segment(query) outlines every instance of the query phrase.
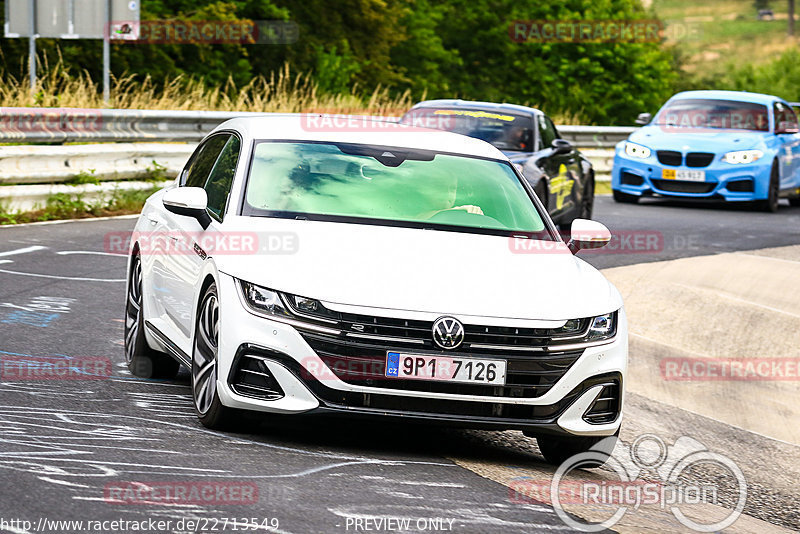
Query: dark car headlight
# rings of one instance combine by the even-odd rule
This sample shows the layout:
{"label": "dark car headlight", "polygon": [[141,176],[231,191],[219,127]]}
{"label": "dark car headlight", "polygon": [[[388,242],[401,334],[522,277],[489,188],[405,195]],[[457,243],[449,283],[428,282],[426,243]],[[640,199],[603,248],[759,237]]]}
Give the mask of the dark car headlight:
{"label": "dark car headlight", "polygon": [[613,312],[608,314],[597,316],[592,318],[586,339],[588,341],[595,341],[609,339],[616,335],[617,327],[617,312]]}
{"label": "dark car headlight", "polygon": [[278,292],[247,282],[242,281],[241,283],[245,299],[247,303],[252,309],[280,317],[289,318],[293,316],[285,306]]}

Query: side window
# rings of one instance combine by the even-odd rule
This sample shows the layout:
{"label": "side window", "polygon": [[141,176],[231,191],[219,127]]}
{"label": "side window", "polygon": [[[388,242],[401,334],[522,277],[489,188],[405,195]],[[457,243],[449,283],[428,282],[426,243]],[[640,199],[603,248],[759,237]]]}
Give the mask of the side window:
{"label": "side window", "polygon": [[239,156],[240,144],[238,137],[232,135],[224,146],[214,166],[209,175],[204,187],[207,193],[208,201],[208,209],[221,219],[229,196]]}
{"label": "side window", "polygon": [[539,149],[549,148],[554,140],[557,138],[557,133],[550,119],[544,115],[538,115],[539,142],[540,144]]}
{"label": "side window", "polygon": [[775,129],[777,131],[781,130],[783,131],[798,129],[798,124],[796,116],[794,112],[790,107],[778,102],[774,103]]}
{"label": "side window", "polygon": [[201,145],[193,155],[182,179],[183,183],[180,185],[192,187],[203,187],[219,155],[229,138],[231,134],[222,134],[214,136]]}

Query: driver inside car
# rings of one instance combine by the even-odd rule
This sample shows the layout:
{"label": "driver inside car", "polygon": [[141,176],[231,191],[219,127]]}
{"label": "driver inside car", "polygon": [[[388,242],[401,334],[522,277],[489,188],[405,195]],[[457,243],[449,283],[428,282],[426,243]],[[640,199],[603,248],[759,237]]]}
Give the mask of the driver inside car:
{"label": "driver inside car", "polygon": [[[458,180],[456,176],[450,175],[435,178],[437,182],[436,192],[438,193],[431,202],[435,209],[424,212],[418,217],[421,219],[430,219],[441,213],[449,211],[462,210],[472,214],[484,215],[483,210],[478,206],[470,204],[456,205],[458,190]],[[440,194],[445,191],[444,195]]]}

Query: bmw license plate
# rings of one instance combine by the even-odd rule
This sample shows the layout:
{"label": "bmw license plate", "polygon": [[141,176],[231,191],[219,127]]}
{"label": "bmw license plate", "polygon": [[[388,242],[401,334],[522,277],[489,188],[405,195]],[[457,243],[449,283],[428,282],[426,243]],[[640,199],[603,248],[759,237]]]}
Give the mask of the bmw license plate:
{"label": "bmw license plate", "polygon": [[393,352],[387,352],[386,369],[385,376],[389,378],[428,380],[495,385],[504,385],[506,381],[507,362],[505,360],[451,357]]}
{"label": "bmw license plate", "polygon": [[662,169],[662,179],[698,182],[705,182],[705,171],[697,170],[690,170]]}

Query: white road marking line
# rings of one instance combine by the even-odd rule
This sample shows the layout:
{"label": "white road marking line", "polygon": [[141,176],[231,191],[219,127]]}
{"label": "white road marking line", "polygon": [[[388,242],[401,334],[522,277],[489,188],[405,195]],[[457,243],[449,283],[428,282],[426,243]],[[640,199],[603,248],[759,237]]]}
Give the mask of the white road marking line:
{"label": "white road marking line", "polygon": [[0,264],[9,263],[13,263],[13,261],[11,260],[0,260]]}
{"label": "white road marking line", "polygon": [[58,255],[99,255],[119,257],[127,257],[127,255],[125,254],[112,253],[93,251],[59,251],[55,253]]}
{"label": "white road marking line", "polygon": [[4,257],[33,252],[40,250],[46,249],[47,247],[35,245],[36,246],[31,246],[23,248],[5,252],[0,252],[0,257]]}
{"label": "white road marking line", "polygon": [[30,273],[11,271],[0,269],[0,273],[13,274],[26,276],[47,278],[63,280],[79,281],[102,282],[125,282],[125,279],[107,279],[89,278],[73,277],[50,275]]}
{"label": "white road marking line", "polygon": [[736,254],[746,256],[753,257],[761,259],[766,259],[776,261],[792,263],[798,264],[800,261],[796,260],[792,260],[783,258],[769,256],[756,254],[746,253],[740,253],[742,252]]}
{"label": "white road marking line", "polygon": [[139,217],[139,214],[132,214],[130,215],[100,217],[80,219],[69,219],[28,223],[22,223],[6,225],[1,225],[0,230],[21,227],[33,226],[50,225],[73,223],[80,223],[102,221],[117,219],[134,219]]}
{"label": "white road marking line", "polygon": [[707,288],[696,286],[692,286],[676,283],[673,284],[687,289],[698,291],[705,291],[716,295],[722,298],[751,305],[757,307],[778,313],[788,315],[792,317],[800,318],[800,314],[798,314],[785,310],[766,305],[753,301],[734,296],[715,289]]}

